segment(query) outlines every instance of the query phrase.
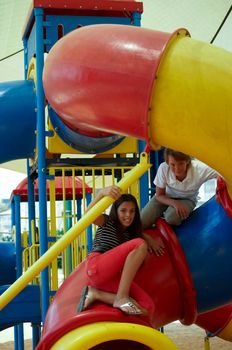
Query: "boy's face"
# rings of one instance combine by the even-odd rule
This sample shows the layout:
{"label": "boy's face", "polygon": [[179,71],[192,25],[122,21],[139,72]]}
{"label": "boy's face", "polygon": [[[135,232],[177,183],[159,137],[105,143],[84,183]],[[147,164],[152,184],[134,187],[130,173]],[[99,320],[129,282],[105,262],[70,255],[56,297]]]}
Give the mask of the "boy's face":
{"label": "boy's face", "polygon": [[171,170],[175,175],[177,179],[182,180],[186,177],[187,173],[188,165],[189,165],[189,161],[183,160],[177,160],[173,157],[172,156],[168,156],[168,164]]}

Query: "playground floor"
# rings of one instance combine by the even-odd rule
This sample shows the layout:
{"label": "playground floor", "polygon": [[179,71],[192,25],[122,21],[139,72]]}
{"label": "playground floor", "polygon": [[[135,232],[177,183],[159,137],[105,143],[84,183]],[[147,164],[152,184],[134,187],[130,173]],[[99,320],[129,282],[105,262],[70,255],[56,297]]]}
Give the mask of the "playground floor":
{"label": "playground floor", "polygon": [[[166,326],[164,330],[166,335],[173,340],[180,350],[204,350],[204,342],[205,332],[201,329],[195,325],[189,326],[182,326],[179,322],[175,322],[171,324]],[[232,350],[232,344],[219,338],[215,337],[210,340],[210,350]],[[4,343],[0,342],[0,350],[14,350],[14,345],[13,341],[4,342]],[[30,338],[25,341],[25,346],[24,350],[32,350],[31,342]]]}

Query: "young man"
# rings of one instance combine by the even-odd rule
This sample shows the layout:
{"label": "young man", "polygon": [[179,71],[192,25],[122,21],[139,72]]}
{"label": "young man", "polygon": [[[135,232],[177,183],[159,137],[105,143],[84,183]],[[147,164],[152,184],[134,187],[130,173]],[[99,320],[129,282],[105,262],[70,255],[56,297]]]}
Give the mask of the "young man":
{"label": "young man", "polygon": [[143,209],[141,213],[142,225],[144,229],[151,227],[159,217],[163,216],[168,223],[172,225],[180,225],[182,221],[187,218],[196,206],[198,199],[198,193],[201,186],[205,182],[218,176],[217,172],[212,169],[202,162],[192,160],[190,156],[180,152],[167,148],[164,152],[164,156],[165,162],[161,163],[158,169],[154,182],[156,189],[156,193],[154,195]]}

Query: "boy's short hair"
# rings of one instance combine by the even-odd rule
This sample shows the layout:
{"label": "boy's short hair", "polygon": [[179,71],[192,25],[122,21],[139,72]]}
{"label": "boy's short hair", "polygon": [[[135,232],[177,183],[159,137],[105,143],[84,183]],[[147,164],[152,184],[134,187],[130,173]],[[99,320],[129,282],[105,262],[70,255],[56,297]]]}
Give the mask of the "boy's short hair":
{"label": "boy's short hair", "polygon": [[191,163],[191,158],[190,156],[178,151],[172,150],[174,149],[166,148],[165,147],[164,154],[164,159],[168,165],[168,157],[171,156],[176,160],[183,160],[189,163]]}

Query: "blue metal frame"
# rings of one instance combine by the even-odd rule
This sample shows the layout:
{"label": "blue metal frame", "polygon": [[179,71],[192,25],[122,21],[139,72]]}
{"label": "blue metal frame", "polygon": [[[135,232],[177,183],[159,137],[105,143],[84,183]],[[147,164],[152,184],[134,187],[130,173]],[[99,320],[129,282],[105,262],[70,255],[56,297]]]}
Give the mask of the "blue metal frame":
{"label": "blue metal frame", "polygon": [[[40,8],[35,8],[34,11],[35,16],[36,46],[36,74],[37,78],[36,81],[37,103],[37,125],[38,137],[37,141],[38,145],[38,177],[39,199],[39,208],[40,220],[39,224],[40,244],[40,255],[43,255],[48,250],[47,213],[46,181],[46,161],[45,157],[46,153],[45,142],[45,121],[44,98],[44,94],[42,80],[42,76],[44,61],[44,52],[43,29],[43,19],[44,11]],[[42,321],[44,321],[49,304],[49,282],[48,267],[41,272],[42,315]]]}
{"label": "blue metal frame", "polygon": [[[146,172],[140,179],[140,208],[142,209],[146,204],[149,200],[149,183],[148,172]],[[139,141],[138,144],[139,150],[139,154],[144,151],[146,144],[144,141]]]}
{"label": "blue metal frame", "polygon": [[[136,12],[130,17],[90,16],[82,16],[48,15],[44,16],[44,8],[34,8],[28,21],[23,40],[24,44],[24,60],[25,80],[27,77],[29,63],[32,57],[36,55],[36,91],[37,113],[37,138],[38,160],[38,177],[39,199],[39,212],[40,220],[39,224],[40,244],[40,254],[42,255],[47,251],[48,247],[47,207],[46,186],[46,153],[45,140],[47,135],[45,129],[45,117],[44,94],[42,80],[42,75],[44,63],[44,53],[49,51],[53,45],[58,41],[58,25],[62,26],[63,36],[78,27],[82,26],[107,23],[116,24],[133,25],[140,26],[141,14]],[[41,297],[42,321],[44,321],[49,304],[49,281],[48,268],[41,273]],[[29,177],[30,167],[28,162],[28,200],[29,222],[35,219],[35,210],[34,187],[33,182]],[[87,232],[88,246],[88,252],[91,248],[92,240],[92,229],[88,228]],[[81,200],[77,200],[77,218],[81,217]],[[32,244],[32,236],[31,227],[29,227],[29,244]],[[147,187],[147,174],[143,180],[143,188]],[[141,194],[142,204],[147,200],[147,195]],[[92,196],[87,194],[86,200],[88,205]],[[44,39],[44,30],[46,33],[46,39]],[[117,139],[116,143],[122,141]]]}
{"label": "blue metal frame", "polygon": [[[21,219],[20,200],[20,196],[16,195],[14,196],[15,224],[15,233],[16,255],[16,278],[18,279],[22,274],[23,269],[22,268],[22,255],[21,234]],[[14,336],[16,341],[14,342],[14,346],[15,350],[24,348],[24,335],[23,324],[19,324],[15,326],[14,327]]]}
{"label": "blue metal frame", "polygon": [[30,247],[32,244],[32,230],[31,223],[34,222],[34,231],[35,233],[36,224],[35,219],[36,221],[35,206],[34,185],[33,181],[30,176],[30,171],[29,160],[27,160],[27,176],[28,196],[28,233],[29,231],[28,238],[28,243]]}

